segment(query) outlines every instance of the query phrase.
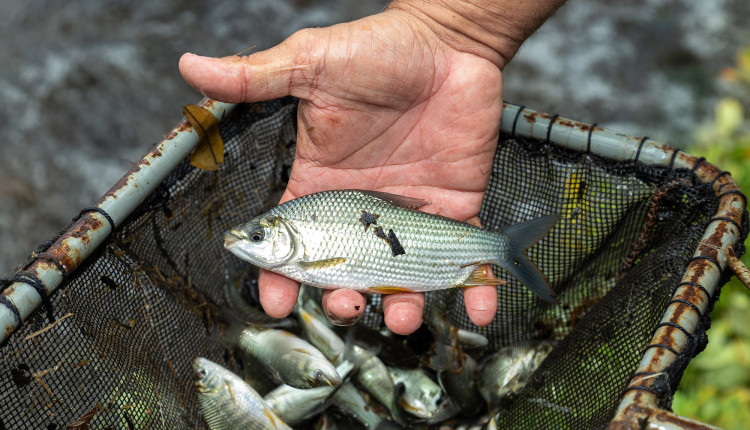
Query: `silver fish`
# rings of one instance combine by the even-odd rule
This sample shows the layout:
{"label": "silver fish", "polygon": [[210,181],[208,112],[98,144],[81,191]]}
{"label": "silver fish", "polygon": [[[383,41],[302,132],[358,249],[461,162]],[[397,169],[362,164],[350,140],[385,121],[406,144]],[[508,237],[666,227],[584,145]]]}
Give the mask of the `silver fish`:
{"label": "silver fish", "polygon": [[500,349],[484,360],[477,376],[478,389],[491,406],[497,406],[505,396],[518,391],[525,386],[532,374],[553,349],[553,344],[546,341],[528,341]]}
{"label": "silver fish", "polygon": [[456,339],[458,347],[469,349],[486,347],[490,343],[487,337],[481,334],[462,329],[456,329]]}
{"label": "silver fish", "polygon": [[[309,418],[325,409],[327,401],[340,386],[326,386],[304,389],[295,388],[285,384],[283,384],[278,387],[267,394],[264,399],[277,415],[286,422],[292,424],[296,424]],[[348,362],[345,362],[336,367],[337,371],[342,378],[346,378],[350,372],[354,369],[354,365]]]}
{"label": "silver fish", "polygon": [[[368,350],[357,345],[352,345],[351,357],[349,359],[355,362],[359,367],[354,377],[361,387],[373,396],[376,400],[389,409],[396,420],[401,421],[399,414],[400,411],[396,409],[395,386],[386,366],[378,357]],[[346,344],[328,325],[303,308],[299,306],[294,310],[300,318],[300,324],[307,338],[333,363],[338,365],[341,361],[346,359],[345,354]]]}
{"label": "silver fish", "polygon": [[230,229],[224,234],[225,248],[237,256],[258,266],[281,274],[306,284],[323,288],[349,288],[360,292],[387,293],[429,291],[460,286],[485,285],[500,285],[507,282],[490,277],[486,264],[496,264],[508,271],[544,300],[555,303],[555,294],[535,265],[525,256],[524,251],[546,234],[559,219],[559,215],[549,215],[494,231],[486,230],[458,221],[415,210],[429,203],[422,200],[380,192],[356,190],[340,190],[316,193],[283,203],[249,222]]}
{"label": "silver fish", "polygon": [[[459,358],[452,362],[451,366],[443,370],[438,371],[438,382],[442,388],[450,397],[463,414],[467,416],[474,416],[481,412],[483,405],[482,397],[474,380],[477,363],[472,357],[459,350],[455,353]],[[441,347],[450,348],[452,347],[444,345]]]}
{"label": "silver fish", "polygon": [[248,429],[252,430],[271,429],[290,429],[273,411],[253,389],[239,377],[227,369],[207,359],[199,357],[193,363],[196,379],[195,383],[198,393],[198,401],[205,420],[211,430],[225,430]]}
{"label": "silver fish", "polygon": [[282,419],[286,422],[292,424],[296,424],[310,417],[317,412],[319,412],[324,403],[333,393],[338,388],[334,386],[325,386],[314,388],[300,389],[284,384],[278,387],[266,395],[264,399],[271,409]]}
{"label": "silver fish", "polygon": [[357,419],[369,429],[382,429],[397,428],[389,421],[384,419],[378,415],[362,396],[352,383],[347,381],[337,390],[333,396],[333,403],[341,410]]}
{"label": "silver fish", "polygon": [[320,350],[323,354],[332,364],[337,365],[344,359],[343,355],[346,348],[345,342],[330,328],[328,324],[300,306],[295,307],[295,313],[299,316],[299,320],[305,336],[312,344]]}
{"label": "silver fish", "polygon": [[322,291],[317,288],[301,284],[296,307],[301,308],[312,314],[331,328],[333,326],[325,315],[321,307],[322,295]]}
{"label": "silver fish", "polygon": [[341,384],[342,379],[334,367],[317,348],[289,332],[282,330],[254,327],[248,327],[242,333],[239,340],[239,348],[244,352],[250,355],[265,366],[281,382],[297,388],[312,388],[322,386],[335,386]]}
{"label": "silver fish", "polygon": [[422,369],[410,369],[388,366],[388,369],[395,384],[403,384],[403,392],[401,396],[401,405],[405,411],[417,417],[424,419],[432,419],[440,408],[440,403],[444,393],[439,385],[432,380]]}
{"label": "silver fish", "polygon": [[488,340],[485,336],[461,329],[451,324],[447,314],[434,307],[427,313],[427,320],[436,336],[436,341],[432,349],[433,353],[427,362],[437,374],[439,385],[453,401],[460,412],[467,416],[476,416],[484,406],[483,399],[475,381],[477,363],[471,356],[465,353],[461,347],[464,343],[476,347],[483,347],[488,344]]}

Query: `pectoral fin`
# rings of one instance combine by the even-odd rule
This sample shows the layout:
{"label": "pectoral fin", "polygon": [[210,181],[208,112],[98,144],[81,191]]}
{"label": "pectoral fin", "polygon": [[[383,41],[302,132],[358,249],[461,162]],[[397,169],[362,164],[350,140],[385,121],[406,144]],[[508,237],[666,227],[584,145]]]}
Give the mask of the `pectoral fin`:
{"label": "pectoral fin", "polygon": [[348,260],[345,258],[333,258],[329,259],[312,261],[301,261],[296,264],[302,268],[302,269],[307,270],[325,269],[337,266],[346,262]]}
{"label": "pectoral fin", "polygon": [[495,277],[489,264],[478,264],[476,267],[465,281],[459,286],[466,287],[484,285],[503,285],[509,282]]}

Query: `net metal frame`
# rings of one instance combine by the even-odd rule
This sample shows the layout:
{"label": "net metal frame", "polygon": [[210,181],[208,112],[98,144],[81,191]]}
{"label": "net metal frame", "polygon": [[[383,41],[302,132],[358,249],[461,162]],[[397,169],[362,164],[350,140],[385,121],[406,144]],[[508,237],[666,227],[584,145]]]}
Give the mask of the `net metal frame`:
{"label": "net metal frame", "polygon": [[[537,140],[582,154],[587,154],[618,162],[630,162],[690,171],[698,181],[710,186],[718,200],[717,207],[681,279],[677,282],[667,307],[643,351],[639,365],[632,370],[609,428],[640,428],[644,422],[675,428],[691,428],[703,425],[675,415],[668,411],[663,399],[671,396],[674,368],[684,369],[688,362],[705,344],[705,331],[709,323],[708,317],[721,286],[728,278],[728,260],[744,251],[741,244],[747,233],[746,198],[728,174],[702,159],[645,137],[633,137],[592,125],[534,111],[505,102],[500,130],[512,137]],[[23,324],[33,324],[36,333],[59,324],[69,316],[53,315],[49,300],[57,288],[79,268],[88,265],[87,257],[101,250],[110,235],[146,203],[158,204],[159,197],[153,193],[184,161],[199,142],[198,135],[184,119],[92,207],[84,209],[76,220],[51,243],[35,251],[21,270],[8,279],[0,297],[0,340],[5,344]],[[136,281],[137,276],[146,276],[167,284],[173,282],[171,277],[156,270],[148,274],[131,274],[123,267],[121,278],[98,279],[105,289]],[[205,99],[199,103],[221,121],[231,113],[236,105]],[[0,400],[0,411],[11,406],[12,396],[6,393]],[[30,376],[42,383],[42,369],[27,369]],[[76,307],[80,313],[97,311],[82,303]],[[17,351],[7,351],[7,346],[3,352],[6,364]],[[124,330],[133,330],[126,319],[118,322]],[[47,371],[57,371],[60,363],[48,363]],[[273,203],[272,199],[263,199],[257,209]],[[169,423],[157,420],[154,425],[168,427]],[[144,336],[144,342],[165,342]],[[294,108],[289,108],[282,115],[294,115]],[[142,381],[141,391],[148,390],[148,382]],[[214,352],[221,355],[224,348],[217,345]],[[242,127],[248,124],[237,123],[228,126]],[[196,282],[200,280],[183,279],[179,282]],[[117,362],[126,366],[127,357]],[[289,130],[291,141],[295,130]],[[170,363],[163,372],[169,372]],[[197,419],[194,415],[186,421]]]}

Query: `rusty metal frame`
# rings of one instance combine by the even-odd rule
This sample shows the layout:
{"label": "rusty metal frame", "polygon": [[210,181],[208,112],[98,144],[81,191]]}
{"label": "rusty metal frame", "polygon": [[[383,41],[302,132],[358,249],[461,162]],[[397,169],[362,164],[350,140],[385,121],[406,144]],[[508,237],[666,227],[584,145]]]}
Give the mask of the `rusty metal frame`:
{"label": "rusty metal frame", "polygon": [[[709,163],[664,144],[615,132],[599,127],[533,111],[516,105],[505,103],[500,129],[513,135],[545,140],[571,150],[588,152],[617,161],[632,160],[650,164],[692,169],[701,182],[711,183],[719,201],[718,210],[709,225],[650,343],[623,396],[610,428],[619,429],[641,428],[694,429],[711,427],[679,416],[659,408],[652,386],[658,378],[677,359],[698,327],[725,269],[742,234],[740,228],[746,204],[745,198],[729,175]],[[101,244],[116,226],[120,224],[198,144],[198,136],[184,119],[106,193],[43,253],[23,271],[40,280],[49,294]],[[11,284],[2,293],[3,298],[17,308],[19,319],[12,308],[0,302],[0,343],[8,338],[13,331],[41,305],[43,299],[29,282],[19,281]],[[221,120],[236,106],[205,99],[199,103]]]}
{"label": "rusty metal frame", "polygon": [[642,429],[646,428],[683,429],[710,429],[714,427],[679,416],[658,406],[655,384],[685,349],[707,311],[710,300],[719,285],[721,276],[734,256],[734,249],[742,237],[741,229],[746,203],[745,198],[730,175],[710,163],[662,143],[652,141],[646,137],[638,138],[591,125],[537,112],[507,103],[504,107],[501,129],[514,135],[549,141],[555,145],[577,151],[585,151],[617,161],[633,160],[648,164],[691,169],[700,181],[711,184],[719,200],[718,208],[707,228],[653,335],[631,380],[626,388],[614,418],[609,425],[609,429]]}
{"label": "rusty metal frame", "polygon": [[[48,294],[52,294],[60,284],[65,276],[77,268],[106,238],[166,177],[177,165],[185,159],[199,142],[198,135],[184,119],[138,162],[106,193],[98,200],[93,208],[89,208],[43,253],[21,272],[25,278],[38,279]],[[4,341],[42,304],[43,298],[29,282],[17,281],[10,284],[2,293],[3,300],[0,304],[0,344]],[[203,99],[199,104],[209,110],[219,121],[227,115],[236,105]]]}

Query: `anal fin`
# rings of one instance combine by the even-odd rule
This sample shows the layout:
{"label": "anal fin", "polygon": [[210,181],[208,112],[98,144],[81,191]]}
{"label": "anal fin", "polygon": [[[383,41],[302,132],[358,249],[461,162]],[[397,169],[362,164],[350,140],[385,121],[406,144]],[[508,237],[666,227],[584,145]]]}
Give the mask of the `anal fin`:
{"label": "anal fin", "polygon": [[507,281],[496,278],[489,264],[479,264],[471,273],[467,279],[459,286],[463,287],[467,287],[485,285],[503,285],[509,282]]}

